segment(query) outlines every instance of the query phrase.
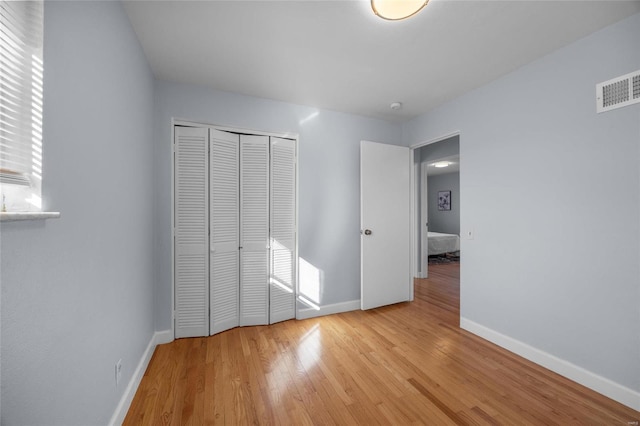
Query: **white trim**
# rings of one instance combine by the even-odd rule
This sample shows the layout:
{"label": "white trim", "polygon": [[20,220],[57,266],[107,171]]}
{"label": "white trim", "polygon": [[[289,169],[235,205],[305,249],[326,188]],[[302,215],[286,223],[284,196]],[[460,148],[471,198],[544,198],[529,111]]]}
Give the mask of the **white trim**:
{"label": "white trim", "polygon": [[518,355],[580,384],[633,409],[640,411],[640,392],[635,391],[560,358],[493,330],[465,318],[460,317],[460,328],[464,329]]}
{"label": "white trim", "polygon": [[150,361],[155,349],[158,344],[168,343],[173,341],[173,330],[158,331],[154,333],[133,374],[109,422],[109,425],[122,425],[136,392]]}
{"label": "white trim", "polygon": [[296,319],[299,320],[307,319],[322,316],[358,310],[360,309],[360,299],[344,302],[328,305],[320,306],[319,309],[310,308],[298,309]]}
{"label": "white trim", "polygon": [[[426,224],[428,221],[428,198],[429,194],[428,187],[428,167],[427,162],[419,162],[421,180],[420,189],[420,194],[421,204],[419,209],[420,217],[420,221],[419,225],[421,229],[420,233],[421,241],[420,264],[421,278],[428,278],[428,227]],[[425,229],[427,233],[425,236]]]}
{"label": "white trim", "polygon": [[295,311],[295,317],[298,318],[299,308],[297,301],[297,299],[300,294],[299,287],[300,289],[300,278],[299,267],[300,263],[299,250],[299,241],[298,237],[299,233],[299,142],[298,135],[296,135],[295,140],[295,214],[295,240],[294,242],[295,246],[294,259],[295,275],[294,277],[295,283],[294,287],[295,295],[294,307]]}
{"label": "white trim", "polygon": [[170,325],[171,336],[175,338],[175,150],[175,131],[176,123],[174,118],[172,118],[170,131],[171,133],[170,145],[171,149],[170,169],[171,173],[171,250],[171,301],[170,310],[171,314]]}
{"label": "white trim", "polygon": [[424,146],[428,145],[448,139],[456,136],[460,136],[462,132],[458,131],[454,131],[450,133],[436,138],[421,142],[419,142],[415,144],[410,146],[410,148],[415,150]]}
{"label": "white trim", "polygon": [[61,214],[60,212],[0,212],[0,222],[18,221],[27,220],[34,220],[55,219],[60,218]]}
{"label": "white trim", "polygon": [[[416,262],[416,254],[418,250],[418,239],[416,234],[415,225],[420,223],[419,210],[417,206],[417,191],[418,171],[416,163],[416,150],[410,148],[410,156],[411,160],[410,171],[410,189],[411,193],[410,202],[411,239],[411,245],[410,249],[411,257],[411,265],[412,277],[422,278],[420,268],[420,262]],[[414,296],[413,279],[412,282],[410,294]]]}
{"label": "white trim", "polygon": [[278,137],[281,138],[299,140],[299,134],[291,132],[266,132],[261,130],[257,130],[238,127],[232,127],[202,122],[197,122],[190,120],[183,119],[172,117],[172,127],[177,126],[203,127],[210,128],[214,128],[218,130],[235,133],[244,134],[248,134],[262,136]]}
{"label": "white trim", "polygon": [[157,345],[169,343],[174,341],[172,330],[168,329],[170,330],[157,331],[154,335],[154,344]]}

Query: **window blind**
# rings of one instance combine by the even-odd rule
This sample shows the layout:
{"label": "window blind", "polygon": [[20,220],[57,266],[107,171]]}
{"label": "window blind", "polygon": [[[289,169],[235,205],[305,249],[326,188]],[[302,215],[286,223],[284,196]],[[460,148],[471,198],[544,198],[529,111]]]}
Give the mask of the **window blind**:
{"label": "window blind", "polygon": [[3,198],[3,207],[8,200],[15,210],[29,210],[40,209],[40,192],[42,177],[42,126],[43,102],[43,1],[1,1],[0,6],[0,181]]}

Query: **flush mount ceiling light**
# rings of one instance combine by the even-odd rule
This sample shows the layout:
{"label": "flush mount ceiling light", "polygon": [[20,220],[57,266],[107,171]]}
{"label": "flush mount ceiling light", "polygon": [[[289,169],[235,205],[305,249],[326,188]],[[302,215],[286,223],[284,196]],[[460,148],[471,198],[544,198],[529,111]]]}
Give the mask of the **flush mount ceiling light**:
{"label": "flush mount ceiling light", "polygon": [[426,6],[429,0],[371,0],[371,6],[375,14],[380,17],[387,20],[400,20],[405,19],[417,13],[425,6]]}
{"label": "flush mount ceiling light", "polygon": [[449,162],[445,161],[441,161],[439,162],[433,163],[433,166],[437,168],[442,168],[447,167],[451,164]]}
{"label": "flush mount ceiling light", "polygon": [[394,102],[390,104],[390,108],[393,110],[400,110],[402,107],[402,103],[400,102]]}

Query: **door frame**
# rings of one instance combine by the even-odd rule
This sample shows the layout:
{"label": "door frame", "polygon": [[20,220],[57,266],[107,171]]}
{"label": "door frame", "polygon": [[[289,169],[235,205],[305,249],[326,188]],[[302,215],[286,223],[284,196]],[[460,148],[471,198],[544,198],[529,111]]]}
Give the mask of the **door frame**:
{"label": "door frame", "polygon": [[242,128],[233,127],[172,117],[170,121],[170,140],[171,163],[170,167],[171,191],[171,240],[170,244],[171,250],[171,320],[170,318],[171,328],[170,341],[175,340],[175,126],[216,128],[218,130],[242,134],[248,134],[291,139],[295,141],[296,162],[295,173],[295,248],[294,258],[296,263],[295,284],[295,303],[296,319],[298,314],[298,307],[297,300],[299,292],[299,269],[297,264],[299,259],[299,243],[298,239],[299,211],[299,163],[298,159],[299,151],[299,134],[291,132],[271,132]]}
{"label": "door frame", "polygon": [[[414,278],[421,278],[418,273],[419,272],[417,259],[419,254],[422,261],[422,254],[418,246],[419,238],[417,237],[418,231],[417,227],[420,220],[420,206],[418,206],[416,193],[417,189],[417,177],[422,175],[420,173],[421,162],[416,163],[416,158],[417,150],[425,146],[435,143],[457,136],[461,137],[461,132],[457,130],[438,137],[414,144],[409,146],[411,153],[411,164],[413,169],[410,174],[411,178],[411,237],[412,241],[411,246],[411,272]],[[414,280],[411,280],[411,294],[414,295]],[[428,276],[428,268],[424,271]]]}
{"label": "door frame", "polygon": [[416,276],[420,278],[428,278],[428,239],[424,232],[425,227],[428,233],[428,164],[420,162],[416,167],[420,170],[420,191],[418,191],[420,196],[420,206],[416,205],[417,210],[416,213],[418,216],[417,225],[421,231],[420,232],[420,244],[419,263],[416,268]]}

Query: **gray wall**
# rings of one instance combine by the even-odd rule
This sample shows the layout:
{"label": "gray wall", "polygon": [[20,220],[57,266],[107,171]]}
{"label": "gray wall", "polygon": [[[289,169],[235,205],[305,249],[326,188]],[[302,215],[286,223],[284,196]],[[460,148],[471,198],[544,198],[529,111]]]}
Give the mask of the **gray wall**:
{"label": "gray wall", "polygon": [[200,87],[159,81],[156,85],[156,100],[157,110],[155,127],[156,163],[155,193],[157,214],[155,218],[157,279],[156,330],[171,329],[171,117],[226,126],[272,132],[293,132],[299,134],[299,256],[321,271],[320,305],[326,305],[360,299],[360,206],[359,172],[360,140],[366,140],[396,144],[401,144],[400,125],[363,117],[207,89]]}
{"label": "gray wall", "polygon": [[593,96],[596,83],[640,68],[640,15],[634,16],[525,67],[402,126],[371,119],[166,82],[155,82],[119,2],[47,2],[45,6],[45,41],[44,206],[63,213],[60,220],[0,224],[2,424],[106,424],[124,390],[114,386],[114,364],[120,357],[124,360],[123,384],[127,383],[154,331],[170,329],[171,272],[170,117],[273,132],[290,131],[300,133],[300,256],[324,272],[322,305],[359,299],[359,141],[363,139],[409,145],[461,130],[460,153],[464,163],[460,178],[462,230],[475,228],[475,240],[463,240],[462,286],[462,316],[626,386],[640,391],[640,313],[637,302],[640,289],[640,192],[639,139],[640,105],[596,116]]}
{"label": "gray wall", "polygon": [[[432,176],[428,176],[428,213],[429,231],[454,234],[460,235],[460,203],[459,172],[450,173]],[[438,191],[451,190],[451,210],[447,211],[442,211],[438,210]]]}
{"label": "gray wall", "polygon": [[461,230],[475,229],[475,240],[462,240],[461,289],[461,316],[636,391],[640,391],[640,191],[640,104],[596,115],[595,84],[640,69],[640,14],[636,14],[440,107],[402,126],[406,146],[460,130],[460,154],[463,164],[460,175],[461,198],[465,208],[461,211]]}
{"label": "gray wall", "polygon": [[[45,77],[44,142],[44,209],[61,211],[62,217],[58,220],[1,223],[2,347],[2,425],[103,425],[108,422],[133,372],[153,334],[152,194],[153,146],[153,77],[120,2],[45,2]],[[122,385],[115,387],[114,365],[121,357],[123,361]]]}
{"label": "gray wall", "polygon": [[459,155],[460,135],[456,135],[446,139],[423,146],[419,149],[420,157],[422,162],[431,162],[443,159],[444,158]]}

